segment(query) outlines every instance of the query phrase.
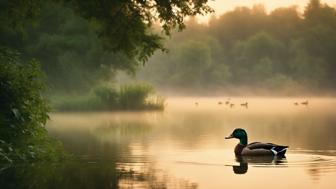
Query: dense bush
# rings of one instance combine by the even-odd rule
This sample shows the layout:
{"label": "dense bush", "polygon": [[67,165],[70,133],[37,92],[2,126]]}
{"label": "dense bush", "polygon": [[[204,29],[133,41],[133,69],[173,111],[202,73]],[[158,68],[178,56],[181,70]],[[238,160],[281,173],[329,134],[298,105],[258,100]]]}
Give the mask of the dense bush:
{"label": "dense bush", "polygon": [[39,67],[38,62],[32,61],[25,63],[21,62],[18,54],[7,49],[1,48],[0,51],[0,161],[11,161],[19,159],[25,160],[36,159],[54,159],[60,157],[58,152],[60,152],[62,148],[55,142],[51,139],[48,138],[46,130],[44,127],[48,118],[48,107],[46,101],[41,94],[45,88],[44,80],[44,76]]}

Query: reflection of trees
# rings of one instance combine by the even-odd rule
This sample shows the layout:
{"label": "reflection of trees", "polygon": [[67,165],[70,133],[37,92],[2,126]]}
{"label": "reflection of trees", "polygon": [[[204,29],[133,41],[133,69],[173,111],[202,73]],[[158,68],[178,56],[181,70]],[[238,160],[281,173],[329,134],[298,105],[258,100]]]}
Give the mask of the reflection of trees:
{"label": "reflection of trees", "polygon": [[51,189],[55,188],[71,189],[76,188],[80,188],[84,189],[89,188],[116,188],[117,184],[117,175],[114,163],[104,165],[98,164],[89,164],[73,162],[65,162],[61,164],[40,163],[28,164],[24,164],[13,166],[1,172],[0,185],[5,188],[12,189],[43,189],[47,188]]}
{"label": "reflection of trees", "polygon": [[184,180],[171,177],[163,171],[153,168],[153,164],[119,164],[115,162],[100,162],[96,163],[76,162],[64,162],[61,164],[40,163],[28,164],[23,164],[10,167],[1,171],[0,174],[0,184],[1,188],[12,189],[60,189],[75,189],[73,188],[90,189],[133,188],[197,188],[197,184]]}
{"label": "reflection of trees", "polygon": [[186,180],[182,179],[178,179],[169,175],[165,171],[158,169],[154,168],[153,164],[150,165],[143,167],[143,170],[135,170],[133,166],[127,165],[120,165],[119,169],[122,175],[119,180],[119,188],[153,188],[157,189],[174,188],[193,189],[197,188],[197,183],[192,183]]}
{"label": "reflection of trees", "polygon": [[[223,139],[223,136],[231,132],[233,128],[240,127],[245,128],[249,133],[249,137],[250,141],[260,140],[289,145],[291,149],[299,148],[312,149],[333,149],[336,139],[333,135],[335,128],[332,126],[335,125],[334,113],[330,112],[320,113],[312,109],[305,109],[301,111],[295,111],[291,113],[293,107],[292,104],[287,108],[290,113],[282,112],[271,114],[264,114],[264,112],[254,112],[253,106],[248,111],[243,113],[227,112],[225,108],[215,111],[198,110],[176,111],[163,113],[138,113],[134,112],[124,113],[119,113],[79,115],[80,120],[73,119],[64,122],[62,117],[57,123],[68,128],[64,131],[58,132],[56,123],[51,133],[64,141],[66,147],[69,147],[77,152],[77,148],[97,150],[99,146],[88,146],[98,141],[101,143],[117,143],[121,145],[127,145],[131,142],[135,141],[140,142],[143,146],[151,143],[154,139],[160,141],[172,141],[186,148],[196,148],[206,142],[212,141],[216,144]],[[87,144],[85,147],[80,144]],[[80,128],[78,125],[84,125]],[[72,147],[76,144],[76,148]]]}
{"label": "reflection of trees", "polygon": [[[34,171],[38,174],[44,170],[51,170],[56,173],[51,176],[40,174],[41,180],[35,179],[38,183],[36,188],[52,188],[58,186],[57,188],[143,188],[197,188],[197,185],[186,180],[175,178],[168,174],[163,170],[156,169],[153,161],[146,153],[147,145],[149,144],[148,139],[151,134],[158,134],[153,132],[160,132],[164,129],[156,124],[157,114],[133,113],[129,113],[117,114],[97,115],[92,117],[80,115],[72,117],[66,121],[60,120],[61,128],[66,128],[58,130],[55,121],[52,134],[63,141],[65,147],[79,158],[82,162],[73,162],[63,166],[41,165],[39,170]],[[14,168],[8,170],[15,170],[7,177],[18,178],[22,178],[22,173]],[[29,174],[26,179],[28,184],[31,177]],[[30,170],[29,166],[22,170]],[[160,117],[160,123],[162,118]]]}
{"label": "reflection of trees", "polygon": [[152,125],[148,123],[144,122],[117,122],[115,123],[111,123],[99,126],[94,129],[92,133],[95,136],[100,140],[113,142],[111,141],[117,142],[128,141],[134,139],[144,138],[152,129]]}
{"label": "reflection of trees", "polygon": [[[148,134],[151,130],[151,126],[146,118],[146,114],[130,113],[120,114],[117,113],[113,114],[83,114],[73,115],[69,117],[59,117],[51,128],[51,133],[63,142],[67,150],[82,158],[106,160],[119,160],[130,156],[132,143],[141,141],[147,133]],[[140,145],[145,148],[145,141]],[[61,129],[58,129],[58,123]]]}
{"label": "reflection of trees", "polygon": [[[66,148],[86,161],[99,163],[89,164],[69,165],[73,170],[66,172],[67,168],[58,168],[57,172],[73,177],[79,182],[90,182],[92,187],[100,186],[105,189],[108,184],[122,188],[130,188],[138,186],[145,186],[149,188],[174,188],[171,183],[179,182],[179,188],[194,188],[198,186],[185,180],[176,179],[161,170],[157,170],[147,151],[160,148],[166,148],[165,144],[176,145],[173,150],[180,150],[179,148],[195,149],[202,145],[207,145],[209,141],[215,144],[225,145],[223,136],[232,132],[232,127],[243,127],[250,131],[250,140],[255,142],[255,139],[289,145],[293,148],[301,145],[307,149],[323,148],[333,144],[335,137],[330,137],[334,134],[332,126],[334,122],[332,115],[321,115],[310,112],[294,114],[290,113],[283,114],[243,113],[201,110],[199,106],[196,111],[179,111],[162,114],[150,113],[115,113],[87,115],[80,114],[75,120],[80,119],[77,123],[72,120],[54,122],[53,135],[62,140]],[[278,160],[256,157],[237,159],[239,165],[233,167],[235,173],[242,174],[248,172],[248,166],[284,166],[285,159]],[[52,179],[47,182],[63,182]],[[80,176],[74,174],[81,174],[84,179],[80,181]],[[66,178],[61,178],[66,182],[70,182]],[[104,184],[94,184],[99,181]],[[253,107],[247,111],[254,111]],[[76,173],[76,166],[79,167]],[[57,131],[59,125],[61,129]],[[326,143],[323,141],[332,141]],[[69,185],[74,186],[71,182]]]}

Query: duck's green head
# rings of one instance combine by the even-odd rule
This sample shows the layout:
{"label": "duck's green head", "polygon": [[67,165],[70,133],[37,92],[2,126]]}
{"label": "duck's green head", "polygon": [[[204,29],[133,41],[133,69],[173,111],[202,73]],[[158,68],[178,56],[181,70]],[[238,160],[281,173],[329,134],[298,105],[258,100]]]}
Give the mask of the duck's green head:
{"label": "duck's green head", "polygon": [[236,138],[240,140],[240,144],[245,145],[247,145],[247,134],[245,130],[240,128],[236,128],[238,129],[235,129],[231,135],[227,137],[224,138],[227,139]]}

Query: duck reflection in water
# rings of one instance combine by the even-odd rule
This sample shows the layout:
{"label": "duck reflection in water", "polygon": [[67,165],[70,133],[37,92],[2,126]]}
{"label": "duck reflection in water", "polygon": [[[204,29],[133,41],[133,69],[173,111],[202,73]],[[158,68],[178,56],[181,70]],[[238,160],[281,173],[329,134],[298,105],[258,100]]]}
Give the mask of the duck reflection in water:
{"label": "duck reflection in water", "polygon": [[286,162],[286,160],[285,156],[277,157],[279,156],[236,156],[236,162],[240,163],[238,164],[240,165],[234,165],[232,166],[234,174],[243,174],[247,173],[248,169],[248,164],[258,166],[265,166],[280,165]]}

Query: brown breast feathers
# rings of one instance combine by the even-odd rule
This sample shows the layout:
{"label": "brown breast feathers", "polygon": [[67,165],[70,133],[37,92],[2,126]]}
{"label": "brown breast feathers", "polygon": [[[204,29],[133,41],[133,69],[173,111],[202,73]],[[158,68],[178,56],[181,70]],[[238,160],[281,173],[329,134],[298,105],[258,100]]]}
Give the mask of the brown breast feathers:
{"label": "brown breast feathers", "polygon": [[234,151],[235,155],[241,155],[241,153],[243,149],[245,146],[246,145],[241,145],[240,143],[238,144],[237,144]]}

